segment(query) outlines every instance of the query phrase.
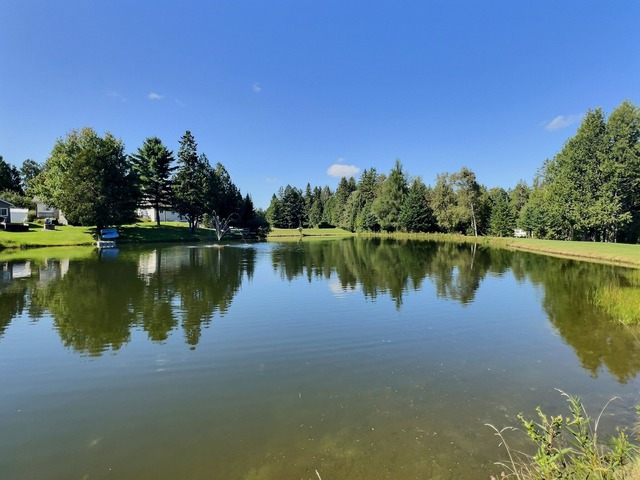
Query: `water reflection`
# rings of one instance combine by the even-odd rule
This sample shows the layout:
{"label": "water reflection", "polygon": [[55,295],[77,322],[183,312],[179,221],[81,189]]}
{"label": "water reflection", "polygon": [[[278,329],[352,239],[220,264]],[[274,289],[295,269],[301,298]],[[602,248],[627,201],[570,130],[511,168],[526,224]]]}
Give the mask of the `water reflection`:
{"label": "water reflection", "polygon": [[279,245],[272,251],[272,263],[285,279],[291,280],[297,276],[337,278],[331,285],[340,285],[343,291],[360,289],[366,298],[374,299],[386,293],[400,310],[404,297],[412,291],[421,290],[426,279],[432,283],[439,298],[456,301],[465,306],[473,303],[477,291],[487,275],[502,276],[509,272],[520,283],[528,281],[543,291],[542,305],[551,323],[567,344],[573,348],[582,366],[595,377],[603,367],[624,383],[635,377],[640,370],[640,332],[638,328],[625,326],[606,315],[598,306],[594,299],[598,290],[610,285],[627,285],[630,271],[617,267],[483,247],[477,245],[403,240],[376,240],[366,241],[315,242]]}
{"label": "water reflection", "polygon": [[[350,239],[346,240],[273,244],[268,246],[272,270],[288,283],[300,278],[311,282],[323,280],[335,295],[353,293],[374,301],[384,301],[388,297],[400,311],[405,299],[419,291],[426,295],[431,290],[441,300],[456,302],[465,307],[473,304],[484,279],[511,275],[518,283],[529,282],[541,291],[541,304],[551,324],[564,341],[573,348],[583,368],[595,376],[604,368],[624,384],[640,372],[640,344],[637,331],[623,326],[605,315],[594,302],[595,291],[604,286],[624,284],[629,271],[614,267],[487,248],[478,245],[378,239]],[[243,281],[253,277],[257,259],[256,249],[239,247],[213,248],[172,247],[141,250],[121,250],[115,258],[59,259],[0,262],[0,339],[14,319],[25,314],[33,321],[49,314],[64,345],[82,354],[99,355],[106,350],[117,350],[130,341],[132,329],[141,329],[154,342],[166,341],[173,331],[182,331],[186,343],[192,347],[198,345],[202,332],[216,315],[226,315]]]}
{"label": "water reflection", "polygon": [[[272,250],[272,266],[281,272],[282,277],[291,280],[298,276],[305,276],[310,280],[315,277],[337,278],[343,290],[359,288],[367,298],[375,299],[382,294],[388,294],[400,310],[406,292],[422,290],[424,279],[431,280],[435,286],[437,297],[459,301],[463,305],[471,303],[480,284],[493,264],[488,250],[479,249],[477,245],[412,241],[374,239],[366,241],[344,241],[289,244],[281,244]],[[498,266],[503,273],[506,266]]]}
{"label": "water reflection", "polygon": [[65,346],[84,354],[97,355],[108,349],[116,350],[129,341],[132,328],[142,328],[153,342],[167,340],[171,331],[181,327],[188,345],[197,345],[202,329],[208,325],[215,314],[225,315],[245,275],[250,278],[254,272],[255,250],[229,247],[224,249],[202,248],[155,249],[151,251],[119,253],[118,259],[100,256],[90,260],[67,261],[48,260],[24,274],[31,262],[4,262],[0,295],[0,335],[5,330],[13,318],[26,312],[34,321],[49,313],[53,318],[54,326]]}

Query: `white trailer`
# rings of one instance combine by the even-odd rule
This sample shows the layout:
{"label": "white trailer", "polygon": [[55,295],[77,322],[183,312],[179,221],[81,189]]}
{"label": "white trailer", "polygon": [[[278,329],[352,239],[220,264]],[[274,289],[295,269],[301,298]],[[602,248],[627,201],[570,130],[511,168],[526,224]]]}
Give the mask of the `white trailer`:
{"label": "white trailer", "polygon": [[27,223],[28,209],[14,208],[10,208],[9,223],[14,224],[23,224]]}

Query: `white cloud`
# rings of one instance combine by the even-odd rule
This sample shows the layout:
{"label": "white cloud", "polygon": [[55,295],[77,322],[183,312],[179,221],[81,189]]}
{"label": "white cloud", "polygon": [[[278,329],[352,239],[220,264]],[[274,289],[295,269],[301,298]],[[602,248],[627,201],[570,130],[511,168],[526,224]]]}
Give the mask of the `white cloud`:
{"label": "white cloud", "polygon": [[150,92],[147,96],[148,99],[153,101],[154,100],[160,100],[164,98],[164,96],[154,92]]}
{"label": "white cloud", "polygon": [[179,107],[185,107],[186,105],[185,103],[178,99],[175,99],[175,104]]}
{"label": "white cloud", "polygon": [[257,82],[253,84],[252,88],[254,93],[260,93],[262,89],[261,85]]}
{"label": "white cloud", "polygon": [[577,114],[573,114],[571,115],[560,115],[555,117],[552,121],[545,125],[545,129],[549,131],[554,131],[568,127],[576,123],[581,119],[581,115]]}
{"label": "white cloud", "polygon": [[359,285],[354,286],[352,285],[346,287],[341,284],[340,280],[330,280],[328,283],[328,287],[332,294],[338,298],[346,296],[347,294],[359,292],[361,289]]}
{"label": "white cloud", "polygon": [[353,177],[360,172],[359,168],[353,165],[347,165],[339,163],[334,163],[336,164],[331,165],[327,171],[327,174],[333,177],[339,178],[346,177]]}
{"label": "white cloud", "polygon": [[276,178],[266,178],[266,182],[271,184],[275,183],[278,183],[278,179]]}

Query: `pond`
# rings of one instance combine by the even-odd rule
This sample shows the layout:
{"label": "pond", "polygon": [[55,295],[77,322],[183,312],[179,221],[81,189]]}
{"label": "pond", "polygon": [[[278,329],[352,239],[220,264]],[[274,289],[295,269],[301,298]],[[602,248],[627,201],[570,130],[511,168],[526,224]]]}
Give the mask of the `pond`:
{"label": "pond", "polygon": [[[169,245],[98,251],[87,249],[37,251],[37,258],[0,259],[0,469],[3,479],[347,479],[486,478],[501,471],[492,463],[507,457],[490,427],[518,426],[517,413],[533,418],[536,405],[551,413],[568,413],[566,400],[556,389],[580,396],[593,417],[614,395],[622,398],[609,404],[602,421],[605,430],[634,422],[634,406],[639,402],[640,345],[638,332],[607,317],[596,301],[599,289],[624,283],[631,272],[622,268],[461,244],[371,239],[232,244],[225,247]],[[514,432],[513,446],[523,447],[523,437]]]}

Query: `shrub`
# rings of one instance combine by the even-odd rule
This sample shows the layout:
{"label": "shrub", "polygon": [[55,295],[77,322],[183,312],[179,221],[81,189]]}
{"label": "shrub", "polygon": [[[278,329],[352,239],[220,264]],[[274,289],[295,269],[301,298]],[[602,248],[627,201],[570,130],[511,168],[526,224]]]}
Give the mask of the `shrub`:
{"label": "shrub", "polygon": [[609,400],[594,423],[589,416],[579,398],[560,391],[567,399],[571,416],[566,418],[561,415],[555,416],[548,416],[537,407],[538,421],[528,420],[521,414],[518,416],[526,434],[536,448],[536,453],[532,455],[511,449],[506,442],[504,432],[516,428],[508,427],[499,430],[492,425],[487,425],[495,430],[506,450],[509,458],[508,462],[496,462],[503,470],[501,478],[512,478],[520,480],[583,479],[598,480],[635,478],[639,464],[637,447],[632,444],[624,429],[618,428],[617,434],[602,442],[598,435],[598,425],[601,417],[608,404],[616,398]]}

